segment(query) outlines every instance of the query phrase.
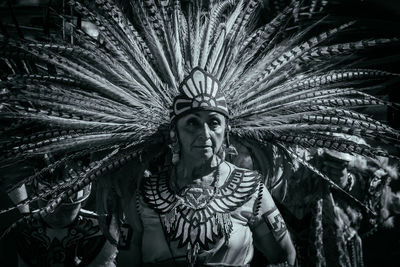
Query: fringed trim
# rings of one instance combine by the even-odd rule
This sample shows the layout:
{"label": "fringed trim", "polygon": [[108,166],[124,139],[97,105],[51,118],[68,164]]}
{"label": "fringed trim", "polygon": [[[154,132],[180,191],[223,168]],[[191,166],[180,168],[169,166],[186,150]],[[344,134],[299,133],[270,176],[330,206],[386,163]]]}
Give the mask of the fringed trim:
{"label": "fringed trim", "polygon": [[189,241],[187,248],[187,261],[190,267],[194,267],[197,260],[198,253],[200,249],[200,245],[197,243],[196,242],[193,246]]}
{"label": "fringed trim", "polygon": [[175,222],[178,216],[177,209],[176,205],[170,212],[166,213],[164,217],[163,216],[163,220],[164,226],[165,226],[168,233],[170,233],[173,228],[174,228]]}
{"label": "fringed trim", "polygon": [[223,235],[225,240],[225,244],[228,245],[230,236],[231,231],[232,233],[233,226],[230,213],[218,213],[214,216],[216,217],[215,223],[216,221],[217,226],[219,226],[222,230]]}
{"label": "fringed trim", "polygon": [[[222,235],[224,239],[225,245],[228,245],[231,232],[232,232],[233,226],[231,215],[230,213],[216,213],[211,220],[214,224],[213,227],[216,227]],[[166,213],[163,217],[163,223],[168,234],[170,234],[174,231],[176,226],[175,223],[179,216],[176,205],[170,212]],[[193,242],[190,240],[187,245],[187,260],[190,266],[194,266],[197,259],[198,253],[200,249],[200,245],[199,242]],[[198,230],[201,231],[201,229]]]}

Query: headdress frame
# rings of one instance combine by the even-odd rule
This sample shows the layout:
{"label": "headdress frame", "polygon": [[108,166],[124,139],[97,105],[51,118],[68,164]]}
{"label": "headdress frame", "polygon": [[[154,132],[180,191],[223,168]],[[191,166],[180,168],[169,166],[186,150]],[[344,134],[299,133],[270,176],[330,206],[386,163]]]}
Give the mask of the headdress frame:
{"label": "headdress frame", "polygon": [[170,110],[170,121],[172,125],[180,118],[194,111],[214,111],[223,115],[229,120],[229,112],[225,97],[224,97],[220,91],[221,85],[219,81],[212,75],[208,73],[200,67],[196,67],[184,78],[179,87],[179,94],[174,98],[172,106]]}

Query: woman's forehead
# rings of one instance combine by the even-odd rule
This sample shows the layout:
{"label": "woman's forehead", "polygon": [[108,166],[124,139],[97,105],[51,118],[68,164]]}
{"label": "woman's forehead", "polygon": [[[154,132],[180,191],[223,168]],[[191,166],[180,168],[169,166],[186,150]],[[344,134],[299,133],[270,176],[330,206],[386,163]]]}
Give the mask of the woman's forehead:
{"label": "woman's forehead", "polygon": [[225,118],[223,117],[225,116],[220,113],[215,111],[201,110],[197,110],[199,111],[194,111],[182,117],[183,118],[196,117],[203,118],[214,117],[218,117]]}

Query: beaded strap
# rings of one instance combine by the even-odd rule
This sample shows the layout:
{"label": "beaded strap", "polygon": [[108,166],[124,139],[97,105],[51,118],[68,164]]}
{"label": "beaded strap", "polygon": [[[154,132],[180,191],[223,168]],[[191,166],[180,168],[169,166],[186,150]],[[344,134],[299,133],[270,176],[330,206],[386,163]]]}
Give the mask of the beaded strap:
{"label": "beaded strap", "polygon": [[260,215],[259,213],[261,206],[263,194],[264,187],[262,182],[260,181],[259,180],[259,185],[258,194],[254,207],[253,217],[254,216],[256,217]]}

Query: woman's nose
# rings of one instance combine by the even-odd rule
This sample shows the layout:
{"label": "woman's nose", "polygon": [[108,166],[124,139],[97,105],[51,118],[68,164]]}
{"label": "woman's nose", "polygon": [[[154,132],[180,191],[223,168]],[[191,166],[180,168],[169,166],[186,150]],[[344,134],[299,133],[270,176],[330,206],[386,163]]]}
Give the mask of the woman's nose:
{"label": "woman's nose", "polygon": [[204,123],[202,128],[201,131],[201,137],[205,138],[204,139],[204,140],[208,140],[210,137],[210,130],[211,132],[210,128],[207,123]]}

